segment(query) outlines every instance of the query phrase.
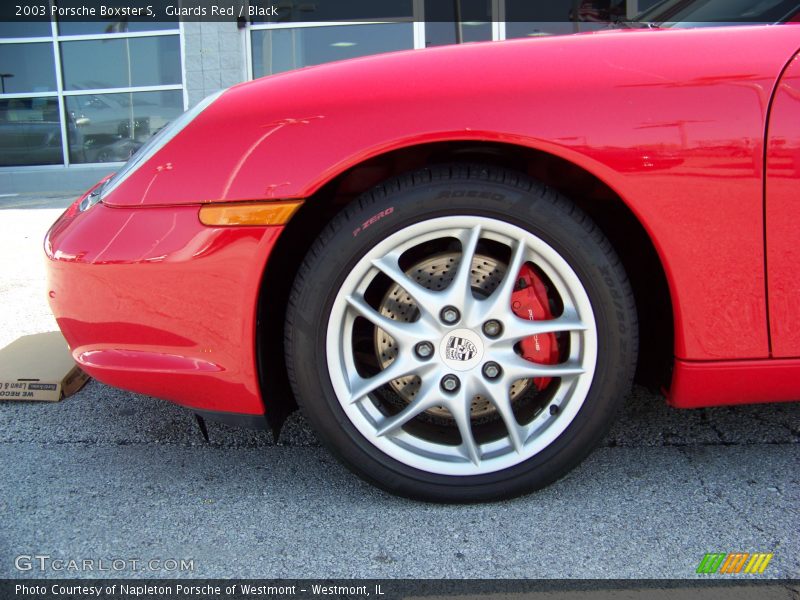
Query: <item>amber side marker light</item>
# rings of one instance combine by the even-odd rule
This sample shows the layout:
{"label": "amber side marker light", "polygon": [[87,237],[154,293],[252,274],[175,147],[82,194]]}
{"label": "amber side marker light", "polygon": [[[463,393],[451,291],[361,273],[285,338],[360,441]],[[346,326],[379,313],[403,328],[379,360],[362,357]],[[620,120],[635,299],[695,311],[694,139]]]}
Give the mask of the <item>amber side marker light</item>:
{"label": "amber side marker light", "polygon": [[295,201],[211,204],[200,207],[199,218],[202,224],[209,226],[260,226],[281,225],[286,224],[305,201],[297,200]]}

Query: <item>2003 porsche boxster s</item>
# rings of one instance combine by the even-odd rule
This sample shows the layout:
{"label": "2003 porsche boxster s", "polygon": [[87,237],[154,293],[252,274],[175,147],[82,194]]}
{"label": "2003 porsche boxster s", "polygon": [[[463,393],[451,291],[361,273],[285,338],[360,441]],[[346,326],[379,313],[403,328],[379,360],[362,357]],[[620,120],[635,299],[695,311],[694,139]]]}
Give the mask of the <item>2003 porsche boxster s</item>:
{"label": "2003 porsche boxster s", "polygon": [[326,445],[355,473],[394,493],[442,502],[505,498],[544,486],[571,470],[603,436],[634,379],[663,385],[672,406],[684,408],[800,399],[800,57],[800,26],[780,26],[692,30],[628,30],[403,52],[315,67],[246,83],[213,95],[156,134],[124,167],[76,201],[54,224],[46,239],[51,305],[76,361],[93,377],[114,386],[168,399],[207,417],[277,429],[297,402]]}

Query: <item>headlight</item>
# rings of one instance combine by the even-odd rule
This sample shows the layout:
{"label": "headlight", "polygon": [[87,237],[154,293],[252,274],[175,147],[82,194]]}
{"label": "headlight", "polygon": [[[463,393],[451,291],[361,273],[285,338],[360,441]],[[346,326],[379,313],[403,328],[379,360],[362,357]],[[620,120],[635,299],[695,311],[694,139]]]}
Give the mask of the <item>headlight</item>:
{"label": "headlight", "polygon": [[145,143],[139,150],[135,152],[120,170],[100,188],[98,198],[92,203],[87,208],[103,199],[125,180],[137,169],[159,151],[206,108],[227,90],[222,90],[207,97],[191,109],[185,112],[162,128]]}

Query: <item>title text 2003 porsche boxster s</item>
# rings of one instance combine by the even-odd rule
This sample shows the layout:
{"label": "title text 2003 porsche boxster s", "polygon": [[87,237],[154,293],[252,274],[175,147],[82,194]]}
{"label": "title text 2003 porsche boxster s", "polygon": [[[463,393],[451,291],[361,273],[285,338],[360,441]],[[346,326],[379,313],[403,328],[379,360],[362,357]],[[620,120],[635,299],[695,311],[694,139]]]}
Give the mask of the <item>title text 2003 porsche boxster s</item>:
{"label": "title text 2003 porsche boxster s", "polygon": [[208,417],[277,428],[297,401],[325,444],[356,473],[394,493],[443,502],[505,498],[544,486],[571,470],[603,436],[634,378],[665,386],[670,404],[682,408],[800,399],[800,214],[797,191],[800,163],[800,25],[697,30],[630,30],[403,52],[310,68],[242,84],[210,97],[154,136],[121,170],[77,200],[53,226],[46,239],[51,305],[77,362],[100,382],[171,400]]}

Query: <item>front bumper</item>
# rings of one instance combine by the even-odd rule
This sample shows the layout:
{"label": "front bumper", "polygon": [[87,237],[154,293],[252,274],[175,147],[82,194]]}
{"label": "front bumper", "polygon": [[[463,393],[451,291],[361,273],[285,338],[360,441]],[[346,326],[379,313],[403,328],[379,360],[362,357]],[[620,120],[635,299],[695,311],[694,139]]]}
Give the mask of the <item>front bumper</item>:
{"label": "front bumper", "polygon": [[283,226],[207,227],[198,220],[198,206],[113,208],[99,204],[82,213],[78,209],[81,197],[53,224],[45,240],[49,303],[76,361],[88,374],[109,385],[169,400],[181,405],[201,410],[256,415],[264,413],[257,368],[255,336],[258,298],[265,264]]}

